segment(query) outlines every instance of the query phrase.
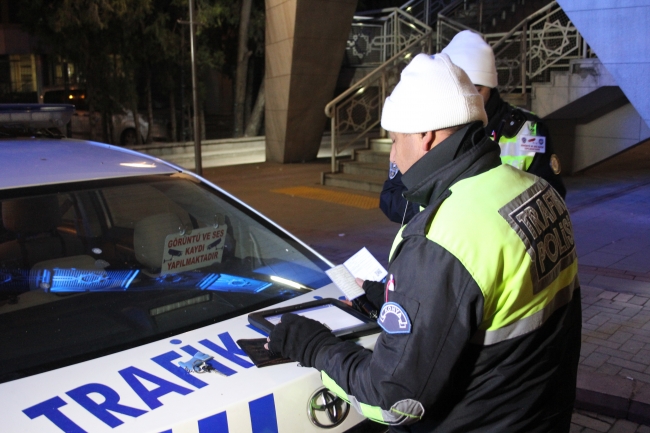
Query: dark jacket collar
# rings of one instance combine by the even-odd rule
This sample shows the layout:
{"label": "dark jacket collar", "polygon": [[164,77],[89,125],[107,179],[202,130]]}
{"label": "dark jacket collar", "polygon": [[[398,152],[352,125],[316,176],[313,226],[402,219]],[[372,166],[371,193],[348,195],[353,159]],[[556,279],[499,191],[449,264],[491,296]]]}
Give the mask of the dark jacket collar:
{"label": "dark jacket collar", "polygon": [[401,178],[408,190],[403,194],[405,198],[422,206],[426,206],[436,201],[455,183],[465,178],[473,176],[489,170],[501,164],[499,146],[487,137],[480,122],[474,122],[461,129],[435,147],[414,164]]}
{"label": "dark jacket collar", "polygon": [[488,123],[494,117],[503,101],[500,96],[498,89],[492,88],[490,93],[490,97],[485,105],[485,109],[488,116]]}
{"label": "dark jacket collar", "polygon": [[510,105],[501,98],[499,92],[495,87],[491,91],[489,99],[485,106],[485,108],[488,118],[488,124],[485,129],[487,134],[491,136],[494,131],[498,131],[501,121],[504,117],[506,112],[510,111]]}

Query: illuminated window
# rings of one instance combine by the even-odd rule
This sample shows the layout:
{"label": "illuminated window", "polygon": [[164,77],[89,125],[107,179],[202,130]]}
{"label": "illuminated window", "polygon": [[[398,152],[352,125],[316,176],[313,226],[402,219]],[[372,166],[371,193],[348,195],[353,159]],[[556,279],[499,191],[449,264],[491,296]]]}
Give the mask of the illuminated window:
{"label": "illuminated window", "polygon": [[35,55],[31,54],[27,54],[25,55],[10,55],[10,65],[11,77],[12,91],[17,92],[32,92],[37,90],[36,63]]}

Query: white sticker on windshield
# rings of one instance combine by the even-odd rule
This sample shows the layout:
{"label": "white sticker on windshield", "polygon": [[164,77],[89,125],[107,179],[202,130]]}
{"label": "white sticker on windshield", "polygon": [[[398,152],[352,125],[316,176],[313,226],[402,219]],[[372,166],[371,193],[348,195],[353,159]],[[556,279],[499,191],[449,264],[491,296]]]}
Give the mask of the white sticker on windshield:
{"label": "white sticker on windshield", "polygon": [[190,234],[183,235],[177,234],[168,235],[165,240],[165,250],[163,254],[163,261],[161,269],[161,274],[177,273],[204,267],[222,260],[225,237],[227,229],[227,225],[221,225],[216,229],[211,227],[193,230]]}

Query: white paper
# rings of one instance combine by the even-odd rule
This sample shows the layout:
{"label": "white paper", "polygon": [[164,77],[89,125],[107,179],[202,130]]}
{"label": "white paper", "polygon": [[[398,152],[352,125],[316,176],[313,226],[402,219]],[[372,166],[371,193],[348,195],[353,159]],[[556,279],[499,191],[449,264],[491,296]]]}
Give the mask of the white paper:
{"label": "white paper", "polygon": [[325,271],[328,276],[345,295],[348,300],[354,299],[364,294],[365,293],[362,288],[357,285],[355,278],[345,266],[346,265],[339,265]]}
{"label": "white paper", "polygon": [[354,277],[364,280],[377,281],[381,281],[386,276],[387,272],[371,253],[364,247],[347,260],[344,264],[345,266]]}
{"label": "white paper", "polygon": [[363,280],[380,281],[386,276],[387,272],[368,250],[364,247],[346,261],[343,265],[339,265],[326,271],[327,274],[330,278],[337,286],[346,295],[347,299],[352,300],[366,293],[356,284],[355,277]]}

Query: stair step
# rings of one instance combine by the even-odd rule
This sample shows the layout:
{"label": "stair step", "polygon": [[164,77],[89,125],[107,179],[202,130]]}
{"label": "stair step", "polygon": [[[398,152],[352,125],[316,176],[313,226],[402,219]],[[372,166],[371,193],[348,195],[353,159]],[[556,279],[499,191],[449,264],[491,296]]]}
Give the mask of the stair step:
{"label": "stair step", "polygon": [[392,140],[389,138],[376,138],[370,140],[370,150],[374,150],[374,151],[390,153],[392,145]]}
{"label": "stair step", "polygon": [[340,162],[340,168],[342,173],[360,175],[374,176],[381,177],[388,177],[388,166],[383,163],[367,163],[356,161],[350,161],[348,162]]}
{"label": "stair step", "polygon": [[366,176],[341,173],[326,173],[324,176],[324,185],[358,190],[374,192],[380,193],[382,189],[385,177],[381,176]]}
{"label": "stair step", "polygon": [[379,152],[369,149],[367,150],[357,150],[355,154],[355,159],[360,162],[368,163],[381,164],[385,164],[385,168],[389,166],[390,158],[390,154],[387,152]]}

